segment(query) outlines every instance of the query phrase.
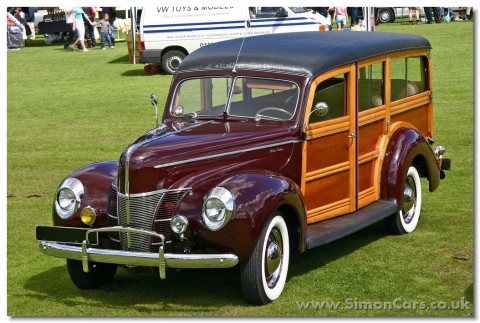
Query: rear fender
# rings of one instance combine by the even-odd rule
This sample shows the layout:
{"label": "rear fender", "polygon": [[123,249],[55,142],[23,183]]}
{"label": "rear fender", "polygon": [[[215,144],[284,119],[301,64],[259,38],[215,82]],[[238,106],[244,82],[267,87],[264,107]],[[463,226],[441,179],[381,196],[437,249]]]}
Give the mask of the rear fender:
{"label": "rear fender", "polygon": [[411,165],[416,167],[421,177],[426,177],[429,182],[429,191],[433,192],[438,187],[440,180],[440,173],[434,152],[423,136],[413,129],[401,128],[392,135],[386,149],[385,157],[383,163],[381,177],[381,198],[387,200],[394,202],[398,205],[400,210],[403,206],[403,194],[404,184],[408,170]]}

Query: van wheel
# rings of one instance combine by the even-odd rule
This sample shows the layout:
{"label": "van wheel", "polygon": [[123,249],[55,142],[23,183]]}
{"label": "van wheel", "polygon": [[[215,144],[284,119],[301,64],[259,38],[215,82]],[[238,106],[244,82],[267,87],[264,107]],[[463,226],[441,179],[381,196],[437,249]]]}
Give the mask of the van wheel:
{"label": "van wheel", "polygon": [[89,262],[89,273],[86,273],[83,271],[82,262],[78,260],[67,259],[67,266],[70,277],[73,282],[78,288],[83,289],[94,289],[99,288],[112,281],[117,269],[117,265],[112,264],[102,263]]}
{"label": "van wheel", "polygon": [[178,68],[180,64],[186,56],[184,53],[179,51],[173,50],[174,51],[169,51],[163,55],[162,62],[162,67],[165,73],[170,74],[174,74],[175,72]]}
{"label": "van wheel", "polygon": [[422,200],[422,195],[420,177],[415,167],[411,166],[408,170],[404,186],[403,209],[384,220],[387,232],[391,234],[406,234],[414,231],[417,225],[420,216]]}
{"label": "van wheel", "polygon": [[284,219],[279,211],[275,211],[272,215],[270,220],[264,229],[260,238],[252,254],[246,263],[241,266],[241,278],[242,290],[247,301],[256,304],[262,305],[267,304],[277,299],[282,292],[285,285],[288,270],[290,253],[288,229]]}
{"label": "van wheel", "polygon": [[395,13],[389,8],[380,8],[377,13],[378,21],[382,23],[391,23],[395,21]]}

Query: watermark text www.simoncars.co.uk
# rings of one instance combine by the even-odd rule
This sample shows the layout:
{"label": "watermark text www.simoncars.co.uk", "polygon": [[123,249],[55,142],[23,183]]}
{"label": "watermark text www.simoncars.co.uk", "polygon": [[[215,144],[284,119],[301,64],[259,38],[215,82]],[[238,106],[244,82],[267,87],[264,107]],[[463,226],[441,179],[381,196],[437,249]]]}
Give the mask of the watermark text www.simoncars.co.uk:
{"label": "watermark text www.simoncars.co.uk", "polygon": [[396,298],[390,301],[365,301],[354,298],[347,298],[343,301],[297,301],[296,304],[299,310],[469,310],[472,308],[472,304],[463,297],[457,301],[434,301],[430,302],[426,301],[408,300],[401,298]]}

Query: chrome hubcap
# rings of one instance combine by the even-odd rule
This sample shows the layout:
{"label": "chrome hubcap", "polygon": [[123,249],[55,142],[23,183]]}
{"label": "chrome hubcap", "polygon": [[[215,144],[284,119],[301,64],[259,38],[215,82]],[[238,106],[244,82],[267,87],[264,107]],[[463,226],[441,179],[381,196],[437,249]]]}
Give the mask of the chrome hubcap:
{"label": "chrome hubcap", "polygon": [[416,188],[413,177],[407,176],[406,183],[404,191],[403,212],[403,216],[405,223],[410,223],[412,220],[414,216],[416,207]]}
{"label": "chrome hubcap", "polygon": [[267,284],[269,288],[274,288],[278,281],[281,272],[283,260],[283,250],[282,237],[280,232],[277,228],[273,228],[269,235],[266,246],[265,253],[265,275]]}

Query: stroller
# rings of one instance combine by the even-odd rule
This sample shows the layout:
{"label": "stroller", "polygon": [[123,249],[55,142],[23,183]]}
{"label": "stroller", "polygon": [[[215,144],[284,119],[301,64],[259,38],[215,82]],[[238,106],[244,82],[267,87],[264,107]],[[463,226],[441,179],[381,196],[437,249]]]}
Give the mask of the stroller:
{"label": "stroller", "polygon": [[7,48],[11,49],[23,47],[25,45],[23,37],[23,29],[21,26],[17,25],[7,25]]}

